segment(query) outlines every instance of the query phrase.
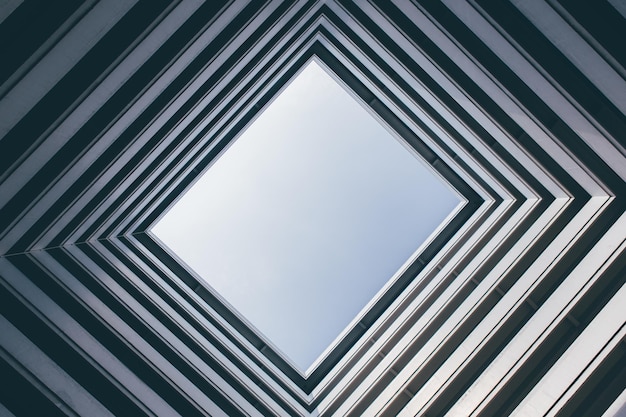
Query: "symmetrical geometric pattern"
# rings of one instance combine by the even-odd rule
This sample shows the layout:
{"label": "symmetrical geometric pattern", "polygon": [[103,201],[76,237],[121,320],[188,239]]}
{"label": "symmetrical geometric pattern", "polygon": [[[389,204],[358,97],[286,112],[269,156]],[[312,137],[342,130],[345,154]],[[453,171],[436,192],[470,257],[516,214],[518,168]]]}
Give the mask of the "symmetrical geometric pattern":
{"label": "symmetrical geometric pattern", "polygon": [[153,237],[183,263],[220,299],[224,300],[263,336],[267,345],[280,352],[305,374],[348,328],[358,323],[365,307],[399,277],[396,273],[420,254],[424,242],[455,214],[464,202],[376,119],[313,59],[305,67],[222,154],[214,158],[211,165],[150,230]]}
{"label": "symmetrical geometric pattern", "polygon": [[[579,1],[550,0],[234,1],[97,0],[48,2],[9,0],[0,5],[0,358],[0,415],[213,415],[307,416],[354,415],[547,416],[620,415],[626,411],[626,273],[625,269],[626,119],[626,5],[619,0]],[[144,232],[313,54],[326,64],[375,112],[466,198],[466,204],[328,357],[306,378],[294,370]]]}

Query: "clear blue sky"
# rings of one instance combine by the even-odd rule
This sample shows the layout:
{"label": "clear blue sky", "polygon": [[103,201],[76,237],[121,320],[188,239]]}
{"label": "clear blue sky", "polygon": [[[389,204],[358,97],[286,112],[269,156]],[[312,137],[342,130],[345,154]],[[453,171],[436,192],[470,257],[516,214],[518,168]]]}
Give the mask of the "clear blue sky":
{"label": "clear blue sky", "polygon": [[458,198],[313,60],[151,230],[294,362],[304,372],[460,202]]}

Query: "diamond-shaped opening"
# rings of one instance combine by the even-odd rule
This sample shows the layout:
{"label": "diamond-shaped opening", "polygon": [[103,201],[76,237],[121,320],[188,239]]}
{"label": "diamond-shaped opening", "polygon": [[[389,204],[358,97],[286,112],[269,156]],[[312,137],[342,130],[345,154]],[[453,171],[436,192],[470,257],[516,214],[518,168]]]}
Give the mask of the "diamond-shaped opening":
{"label": "diamond-shaped opening", "polygon": [[429,238],[461,204],[460,197],[423,163],[412,149],[396,138],[325,70],[321,62],[312,60],[221,155],[155,225],[151,231],[217,294],[265,337],[269,345],[282,352],[301,373],[308,374],[349,328],[355,325],[376,299],[415,258]]}

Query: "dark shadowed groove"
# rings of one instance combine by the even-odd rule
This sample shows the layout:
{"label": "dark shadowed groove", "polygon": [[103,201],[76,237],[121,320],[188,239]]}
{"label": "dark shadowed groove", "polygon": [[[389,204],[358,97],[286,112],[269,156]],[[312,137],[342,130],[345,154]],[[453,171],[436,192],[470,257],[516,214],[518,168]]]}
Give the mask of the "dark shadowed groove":
{"label": "dark shadowed groove", "polygon": [[[603,414],[608,408],[626,388],[626,340],[622,339],[618,344],[584,382],[574,395],[555,415],[557,417],[594,417]],[[619,410],[624,412],[624,404]],[[620,412],[613,417],[619,417]]]}
{"label": "dark shadowed groove", "polygon": [[594,40],[598,41],[603,48],[604,48],[621,64],[622,68],[626,68],[626,49],[623,42],[626,37],[626,20],[607,0],[595,0],[592,2],[576,0],[555,0],[564,8],[591,34]]}
{"label": "dark shadowed groove", "polygon": [[[76,105],[76,101],[87,91],[91,90],[98,79],[111,70],[111,64],[118,60],[124,52],[154,21],[169,5],[165,0],[153,1],[143,0],[136,5],[59,81],[0,141],[0,166],[9,167],[22,158],[27,150],[34,144],[42,140],[41,136],[49,127],[58,122],[58,118],[69,109]],[[56,153],[0,211],[0,230],[5,229],[10,222],[15,219],[51,184],[86,147],[89,139],[79,136],[86,134],[84,126],[74,137]],[[94,137],[100,129],[89,131],[89,136]],[[2,176],[8,175],[12,170],[6,169]],[[76,146],[79,141],[81,146]]]}
{"label": "dark shadowed groove", "polygon": [[[119,415],[148,416],[143,408],[139,406],[105,376],[101,368],[93,364],[77,351],[77,348],[63,338],[47,323],[42,320],[35,314],[14,295],[9,292],[4,286],[0,284],[0,313],[37,346],[71,377],[113,413]],[[12,257],[12,259],[22,258],[20,263],[29,262],[24,255]],[[43,279],[44,277],[33,277]]]}
{"label": "dark shadowed groove", "polygon": [[24,416],[35,416],[58,417],[67,416],[55,403],[53,399],[50,398],[39,390],[23,373],[27,371],[17,369],[4,358],[5,353],[0,347],[0,404],[4,405],[11,413],[17,417]]}
{"label": "dark shadowed groove", "polygon": [[517,9],[508,1],[477,0],[480,5],[514,38],[516,42],[540,64],[542,68],[550,74],[586,111],[600,122],[606,130],[624,146],[626,146],[626,140],[623,135],[626,130],[626,116],[609,100],[597,88],[581,71],[572,64],[561,51],[557,48]]}
{"label": "dark shadowed groove", "polygon": [[0,65],[0,86],[4,83],[48,38],[85,0],[76,0],[50,1],[40,0],[38,1],[25,1],[6,19],[0,25],[0,50],[0,57],[2,57],[2,65]]}
{"label": "dark shadowed groove", "polygon": [[[101,318],[88,309],[86,305],[69,292],[52,276],[35,262],[25,257],[14,257],[14,264],[64,310],[69,314],[121,362],[171,406],[183,415],[190,416],[203,416],[204,412],[158,370],[146,360],[126,341]],[[237,408],[232,406],[211,384],[193,377],[188,364],[179,356],[171,353],[161,340],[157,337],[131,312],[124,308],[120,301],[107,292],[88,272],[83,269],[60,249],[54,249],[49,252],[72,276],[88,288],[90,292],[108,307],[148,343],[169,361],[179,368],[180,372],[191,379],[194,384],[204,391],[206,395],[216,399],[216,403],[227,410],[233,416],[240,415]]]}

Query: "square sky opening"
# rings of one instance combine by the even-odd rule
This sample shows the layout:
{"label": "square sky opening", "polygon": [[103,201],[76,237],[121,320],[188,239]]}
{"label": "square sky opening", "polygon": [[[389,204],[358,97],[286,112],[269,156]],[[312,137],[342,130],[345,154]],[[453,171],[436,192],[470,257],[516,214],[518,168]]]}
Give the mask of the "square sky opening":
{"label": "square sky opening", "polygon": [[398,139],[324,69],[323,65],[313,58],[243,132],[214,162],[151,229],[152,233],[203,279],[214,292],[255,328],[303,374],[308,374],[351,324],[355,323],[366,307],[462,202],[460,197],[404,143]]}

